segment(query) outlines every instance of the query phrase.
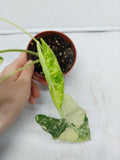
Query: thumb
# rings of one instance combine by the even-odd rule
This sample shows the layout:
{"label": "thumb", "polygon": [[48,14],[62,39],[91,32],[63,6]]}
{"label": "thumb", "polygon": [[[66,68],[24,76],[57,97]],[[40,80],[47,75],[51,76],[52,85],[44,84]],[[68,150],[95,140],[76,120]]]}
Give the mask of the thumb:
{"label": "thumb", "polygon": [[[31,82],[32,77],[34,70],[34,65],[30,65],[30,66],[22,70],[22,71],[19,77],[19,81],[20,79],[23,80],[23,79],[26,80],[27,82],[30,81]],[[31,60],[27,62],[24,66],[29,64],[33,62]]]}

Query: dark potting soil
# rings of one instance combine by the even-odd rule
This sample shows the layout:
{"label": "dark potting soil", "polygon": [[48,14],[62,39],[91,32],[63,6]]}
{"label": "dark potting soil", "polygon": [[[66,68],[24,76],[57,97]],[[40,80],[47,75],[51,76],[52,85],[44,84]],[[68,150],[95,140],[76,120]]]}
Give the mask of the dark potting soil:
{"label": "dark potting soil", "polygon": [[[59,34],[55,33],[56,34],[45,35],[47,36],[42,36],[42,37],[44,40],[50,47],[54,53],[57,59],[63,73],[67,73],[69,71],[73,64],[75,57],[74,51],[70,43],[65,39],[61,36]],[[35,72],[41,74],[39,75],[44,75],[43,70],[42,72],[42,68],[40,64],[40,63],[36,64],[35,65]],[[29,46],[28,50],[30,50],[36,52],[37,52],[36,44],[33,40]],[[28,55],[28,60],[33,59],[31,60],[35,60],[39,58],[33,55],[29,54]],[[40,37],[35,38],[40,41]]]}

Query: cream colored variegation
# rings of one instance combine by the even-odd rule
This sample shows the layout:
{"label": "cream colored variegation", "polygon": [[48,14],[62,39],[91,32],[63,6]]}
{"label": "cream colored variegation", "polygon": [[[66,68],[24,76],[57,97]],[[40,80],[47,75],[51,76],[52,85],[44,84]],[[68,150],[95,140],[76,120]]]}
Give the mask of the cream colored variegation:
{"label": "cream colored variegation", "polygon": [[37,47],[40,60],[41,65],[47,81],[50,93],[54,103],[58,110],[61,116],[62,116],[61,107],[63,102],[64,94],[64,81],[63,74],[61,70],[57,60],[52,50],[51,49],[41,37],[42,48],[42,52],[41,49],[41,47],[39,43],[37,43]]}

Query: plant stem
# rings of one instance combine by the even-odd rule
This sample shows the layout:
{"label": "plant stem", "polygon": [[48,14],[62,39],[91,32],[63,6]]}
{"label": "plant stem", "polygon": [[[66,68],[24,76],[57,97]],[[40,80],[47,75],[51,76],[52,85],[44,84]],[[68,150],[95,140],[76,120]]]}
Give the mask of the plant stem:
{"label": "plant stem", "polygon": [[0,17],[0,19],[6,22],[7,22],[12,25],[19,29],[25,33],[29,36],[36,42],[39,40],[36,40],[33,36],[23,29],[14,23],[4,18]]}
{"label": "plant stem", "polygon": [[29,64],[22,67],[8,75],[1,79],[0,82],[2,82],[11,76],[24,69],[30,66],[31,65],[35,64],[40,62],[38,58],[37,60],[34,61]]}
{"label": "plant stem", "polygon": [[30,54],[32,54],[38,57],[38,54],[34,52],[29,50],[19,49],[9,49],[5,50],[0,50],[0,53],[11,52],[26,52]]}

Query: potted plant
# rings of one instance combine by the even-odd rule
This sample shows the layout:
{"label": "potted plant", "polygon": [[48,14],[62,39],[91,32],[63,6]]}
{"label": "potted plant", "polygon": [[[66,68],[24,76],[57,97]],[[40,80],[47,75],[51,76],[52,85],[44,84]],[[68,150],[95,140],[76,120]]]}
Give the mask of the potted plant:
{"label": "potted plant", "polygon": [[[78,142],[89,140],[90,140],[90,130],[88,124],[88,119],[84,110],[81,108],[79,106],[69,95],[65,94],[64,93],[64,83],[63,72],[66,74],[70,71],[74,64],[76,59],[76,51],[72,42],[68,48],[65,46],[71,42],[68,37],[67,37],[61,33],[57,32],[45,32],[38,34],[34,37],[27,32],[23,29],[12,22],[0,17],[0,19],[5,21],[13,25],[21,30],[31,37],[32,39],[29,44],[27,48],[27,50],[21,49],[9,49],[0,51],[0,53],[11,52],[27,52],[28,54],[28,59],[30,59],[35,60],[31,63],[21,68],[1,79],[0,78],[0,83],[5,80],[9,77],[13,75],[22,70],[30,65],[36,64],[37,66],[38,71],[44,72],[42,74],[38,74],[37,76],[39,77],[39,75],[45,80],[46,79],[51,96],[52,99],[61,117],[60,119],[55,118],[40,114],[35,116],[35,118],[36,122],[40,124],[43,129],[44,130],[52,135],[53,138],[56,139],[71,141]],[[64,56],[69,56],[69,53],[73,54],[72,57],[67,59],[72,60],[72,63],[67,63],[70,64],[60,68],[59,64],[60,64],[61,64],[62,60],[66,61],[65,57]],[[52,49],[55,47],[54,43],[58,43],[57,44],[58,47],[60,44],[60,48],[65,49],[65,50],[62,54],[65,55],[61,56],[61,50],[59,53],[56,47],[56,52],[54,53]],[[53,39],[57,36],[59,38],[65,38],[65,42],[64,40],[60,41],[56,40]],[[57,58],[55,57],[59,56],[62,57],[61,61],[58,63]],[[3,60],[2,56],[0,56],[0,64],[1,64]],[[48,45],[45,41],[49,41]],[[52,35],[54,38],[50,38]],[[74,55],[72,51],[75,51]],[[63,71],[60,69],[63,67]],[[42,67],[42,70],[38,70],[41,69]],[[65,43],[66,40],[66,45]]]}
{"label": "potted plant", "polygon": [[[75,46],[72,41],[71,39],[61,32],[55,31],[46,31],[36,34],[35,37],[40,43],[40,39],[43,38],[44,40],[50,47],[54,53],[57,59],[64,76],[70,72],[74,65],[76,61],[76,58],[77,54]],[[35,64],[35,71],[33,77],[36,80],[43,84],[47,84],[47,82],[45,78],[44,73],[42,69],[42,67],[40,63],[36,63],[38,64]],[[34,52],[37,52],[37,47],[35,41],[32,39],[29,43],[27,47],[27,50],[30,50]],[[28,54],[28,60],[35,60],[38,58],[34,55]]]}

